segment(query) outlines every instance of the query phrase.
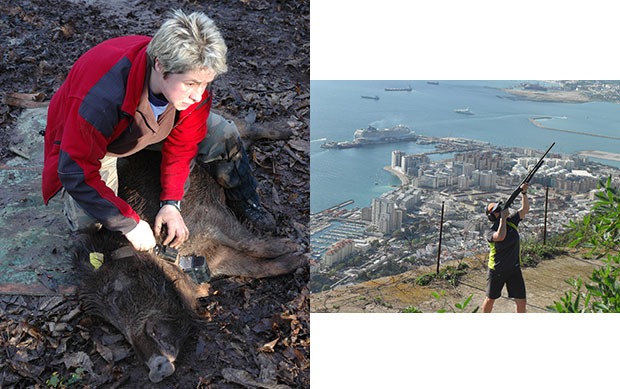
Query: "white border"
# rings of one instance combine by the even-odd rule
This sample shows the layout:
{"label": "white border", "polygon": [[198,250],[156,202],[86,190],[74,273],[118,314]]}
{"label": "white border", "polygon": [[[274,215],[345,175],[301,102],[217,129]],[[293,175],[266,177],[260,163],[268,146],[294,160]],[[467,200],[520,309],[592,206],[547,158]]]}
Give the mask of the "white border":
{"label": "white border", "polygon": [[617,42],[620,32],[616,9],[613,2],[598,0],[584,2],[526,0],[511,2],[484,0],[458,1],[454,0],[420,1],[376,0],[311,0],[311,80],[432,79],[618,79]]}

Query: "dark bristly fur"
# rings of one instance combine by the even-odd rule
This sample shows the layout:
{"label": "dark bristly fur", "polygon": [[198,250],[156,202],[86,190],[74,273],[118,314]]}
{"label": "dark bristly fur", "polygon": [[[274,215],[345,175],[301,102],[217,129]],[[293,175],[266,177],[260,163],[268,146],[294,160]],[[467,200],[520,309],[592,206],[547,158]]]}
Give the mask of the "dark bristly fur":
{"label": "dark bristly fur", "polygon": [[[213,276],[242,276],[260,278],[290,273],[307,262],[306,256],[298,252],[298,245],[287,239],[268,236],[257,236],[240,223],[226,206],[223,192],[219,186],[203,168],[195,166],[190,176],[191,185],[184,197],[182,209],[183,218],[190,231],[190,237],[181,248],[180,253],[184,255],[204,255]],[[145,151],[128,158],[119,168],[120,193],[139,214],[152,225],[158,211],[160,187],[159,180],[160,153]]]}

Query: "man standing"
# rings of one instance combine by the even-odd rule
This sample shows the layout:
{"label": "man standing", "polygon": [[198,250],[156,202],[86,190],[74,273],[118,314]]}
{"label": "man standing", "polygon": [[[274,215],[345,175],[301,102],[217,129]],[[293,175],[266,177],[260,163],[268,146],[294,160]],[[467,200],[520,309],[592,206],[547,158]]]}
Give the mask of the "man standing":
{"label": "man standing", "polygon": [[[110,230],[122,232],[137,250],[148,250],[155,246],[155,236],[159,235],[163,225],[167,225],[167,235],[163,243],[177,248],[190,236],[180,212],[184,192],[187,188],[190,169],[195,162],[206,168],[224,188],[228,203],[239,218],[246,219],[260,229],[272,230],[276,226],[273,218],[260,204],[248,159],[234,124],[210,112],[212,102],[211,83],[215,77],[227,71],[226,58],[227,48],[219,31],[211,19],[199,11],[188,15],[177,9],[162,25],[153,38],[142,36],[126,36],[105,41],[87,52],[74,64],[67,78],[50,102],[45,138],[45,157],[42,186],[45,204],[61,190],[65,205],[65,215],[73,231],[82,231],[103,226]],[[162,151],[160,209],[155,220],[154,230],[123,200],[118,197],[117,158],[130,155],[146,148]]]}
{"label": "man standing", "polygon": [[509,216],[509,209],[505,209],[500,212],[498,203],[490,203],[486,209],[486,214],[490,221],[494,223],[486,235],[490,248],[488,265],[486,298],[482,307],[483,313],[490,313],[493,308],[494,301],[501,296],[501,291],[506,284],[509,297],[514,298],[517,313],[526,313],[526,289],[520,266],[521,262],[520,253],[520,239],[517,226],[529,211],[529,202],[527,196],[528,183],[521,185],[522,193],[522,207],[515,213]]}

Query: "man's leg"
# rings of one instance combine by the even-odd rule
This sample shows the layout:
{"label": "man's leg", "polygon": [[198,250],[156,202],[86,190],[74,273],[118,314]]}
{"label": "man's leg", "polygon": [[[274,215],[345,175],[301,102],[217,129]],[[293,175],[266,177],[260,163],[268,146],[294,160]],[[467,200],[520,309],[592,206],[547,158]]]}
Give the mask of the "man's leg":
{"label": "man's leg", "polygon": [[492,311],[495,299],[491,299],[488,297],[486,297],[483,303],[482,308],[482,312],[485,313],[491,313]]}
{"label": "man's leg", "polygon": [[[64,214],[71,231],[81,233],[89,231],[101,229],[102,225],[79,205],[63,188],[62,191],[62,196],[64,203]],[[116,166],[117,162],[117,157],[107,156],[100,160],[101,164],[100,173],[102,179],[106,184],[110,188],[116,193],[118,192],[118,178]]]}
{"label": "man's leg", "polygon": [[205,168],[211,175],[224,189],[228,205],[240,220],[247,220],[256,228],[263,231],[275,231],[275,221],[272,215],[263,208],[256,190],[257,185],[252,173],[251,167],[237,128],[234,123],[216,114],[211,113],[207,121],[207,135],[204,140],[200,142],[196,162]]}
{"label": "man's leg", "polygon": [[487,271],[487,280],[486,297],[483,303],[482,308],[482,313],[491,313],[492,311],[495,300],[501,296],[501,291],[504,285],[502,274],[496,272],[492,269],[488,268]]}
{"label": "man's leg", "polygon": [[520,268],[514,272],[508,279],[506,283],[507,288],[509,297],[513,298],[515,302],[516,306],[516,313],[526,313],[526,289],[524,279]]}

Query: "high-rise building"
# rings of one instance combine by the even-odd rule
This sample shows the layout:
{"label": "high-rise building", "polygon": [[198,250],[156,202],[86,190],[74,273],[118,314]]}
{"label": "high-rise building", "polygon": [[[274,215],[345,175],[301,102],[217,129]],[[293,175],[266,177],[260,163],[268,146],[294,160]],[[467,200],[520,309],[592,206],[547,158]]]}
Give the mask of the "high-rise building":
{"label": "high-rise building", "polygon": [[403,151],[395,150],[396,151],[392,151],[392,160],[391,167],[394,168],[402,168],[402,157],[406,155]]}
{"label": "high-rise building", "polygon": [[374,198],[372,201],[372,224],[375,225],[380,232],[387,234],[402,226],[402,224],[404,213],[402,209],[398,209],[395,202],[386,198]]}

